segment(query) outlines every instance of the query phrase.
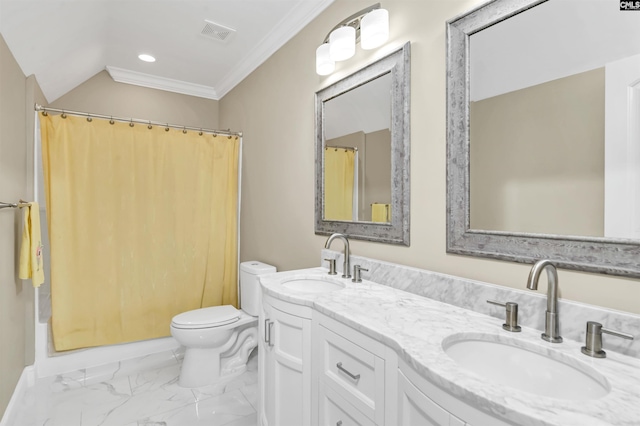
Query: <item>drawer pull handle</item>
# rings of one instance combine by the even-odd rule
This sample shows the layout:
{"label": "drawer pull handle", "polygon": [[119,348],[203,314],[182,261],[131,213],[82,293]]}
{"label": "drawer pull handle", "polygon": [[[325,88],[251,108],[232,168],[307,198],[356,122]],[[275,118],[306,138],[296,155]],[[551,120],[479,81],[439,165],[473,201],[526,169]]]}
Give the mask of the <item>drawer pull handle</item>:
{"label": "drawer pull handle", "polygon": [[264,322],[264,341],[265,343],[269,343],[268,336],[268,327],[269,319],[265,319]]}
{"label": "drawer pull handle", "polygon": [[340,419],[336,424],[336,426],[342,426],[342,422]]}
{"label": "drawer pull handle", "polygon": [[350,372],[343,367],[342,366],[342,362],[338,362],[336,365],[339,370],[343,372],[355,381],[359,380],[360,376],[360,374],[355,375]]}

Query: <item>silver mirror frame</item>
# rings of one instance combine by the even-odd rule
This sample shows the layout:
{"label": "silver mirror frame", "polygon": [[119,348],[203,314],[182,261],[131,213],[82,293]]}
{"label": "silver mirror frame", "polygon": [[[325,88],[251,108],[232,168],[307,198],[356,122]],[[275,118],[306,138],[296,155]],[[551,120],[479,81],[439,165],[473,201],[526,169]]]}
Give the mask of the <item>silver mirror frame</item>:
{"label": "silver mirror frame", "polygon": [[470,229],[470,206],[469,135],[470,129],[469,104],[469,37],[473,34],[548,0],[494,0],[447,22],[447,252],[451,253],[533,264],[538,259],[549,259],[562,268],[630,277],[640,277],[640,242],[632,240],[492,231]]}
{"label": "silver mirror frame", "polygon": [[[333,233],[347,234],[349,238],[410,246],[410,45],[408,41],[402,48],[319,91],[315,95],[315,124],[316,129],[315,152],[315,173],[316,177],[315,200],[315,233],[319,235],[329,235]],[[324,204],[324,160],[324,102],[375,79],[390,72],[392,77],[391,88],[391,202],[392,214],[391,223],[359,222],[323,220]]]}

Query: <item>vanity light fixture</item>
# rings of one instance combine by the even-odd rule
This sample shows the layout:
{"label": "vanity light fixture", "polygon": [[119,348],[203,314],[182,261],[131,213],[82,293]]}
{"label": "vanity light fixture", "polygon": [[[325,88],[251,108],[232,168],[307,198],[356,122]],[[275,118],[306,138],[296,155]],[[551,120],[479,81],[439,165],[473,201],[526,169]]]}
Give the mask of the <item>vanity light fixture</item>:
{"label": "vanity light fixture", "polygon": [[363,50],[370,50],[382,45],[389,39],[389,15],[387,10],[379,8],[381,4],[377,3],[354,14],[342,21],[332,29],[325,39],[323,44],[316,49],[316,71],[318,75],[329,75],[335,70],[335,62],[351,58],[355,53],[356,44],[359,39]]}
{"label": "vanity light fixture", "polygon": [[142,61],[151,63],[156,61],[155,57],[152,56],[148,54],[141,54],[137,56]]}
{"label": "vanity light fixture", "polygon": [[338,62],[351,58],[355,54],[356,34],[356,28],[346,25],[331,31],[329,38],[329,55],[331,60]]}
{"label": "vanity light fixture", "polygon": [[361,21],[361,47],[365,50],[370,50],[378,47],[384,44],[389,39],[389,15],[387,9],[376,9],[365,15]]}
{"label": "vanity light fixture", "polygon": [[328,75],[332,73],[335,69],[335,61],[331,60],[329,53],[329,43],[324,43],[317,48],[316,53],[316,71],[318,75]]}

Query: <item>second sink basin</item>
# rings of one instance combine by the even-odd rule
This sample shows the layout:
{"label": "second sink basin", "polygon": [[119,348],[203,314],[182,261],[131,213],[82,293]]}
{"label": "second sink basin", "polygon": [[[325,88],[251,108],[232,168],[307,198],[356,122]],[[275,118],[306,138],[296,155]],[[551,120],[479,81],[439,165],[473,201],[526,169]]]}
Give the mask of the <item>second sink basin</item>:
{"label": "second sink basin", "polygon": [[323,293],[342,289],[346,286],[342,283],[334,281],[323,280],[315,278],[300,278],[288,280],[282,283],[281,286],[288,289],[303,293]]}
{"label": "second sink basin", "polygon": [[466,333],[451,336],[443,341],[443,348],[446,354],[462,367],[493,382],[527,392],[552,398],[570,400],[587,400],[600,398],[609,393],[610,388],[605,377],[587,365],[571,358],[562,353],[517,340],[512,340],[496,335]]}

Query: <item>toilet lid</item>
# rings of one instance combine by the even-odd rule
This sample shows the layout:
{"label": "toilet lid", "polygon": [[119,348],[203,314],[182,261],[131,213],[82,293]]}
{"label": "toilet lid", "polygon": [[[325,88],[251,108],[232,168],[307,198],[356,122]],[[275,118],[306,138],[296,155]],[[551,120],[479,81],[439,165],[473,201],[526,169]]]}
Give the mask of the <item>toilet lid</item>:
{"label": "toilet lid", "polygon": [[193,310],[182,313],[175,316],[172,321],[172,325],[177,328],[191,329],[222,326],[228,324],[238,321],[241,311],[230,305],[224,305]]}

